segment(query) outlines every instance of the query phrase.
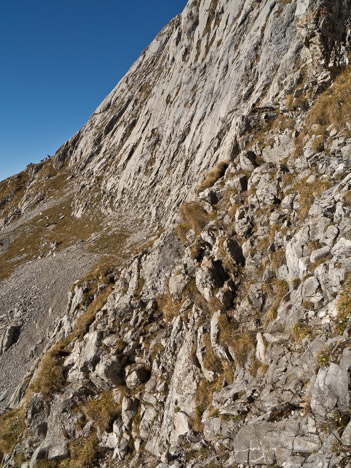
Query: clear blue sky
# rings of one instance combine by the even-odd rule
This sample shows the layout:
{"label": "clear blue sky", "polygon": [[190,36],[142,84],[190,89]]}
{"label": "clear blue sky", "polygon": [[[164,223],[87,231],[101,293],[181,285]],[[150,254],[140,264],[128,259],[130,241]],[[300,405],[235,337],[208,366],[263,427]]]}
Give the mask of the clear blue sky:
{"label": "clear blue sky", "polygon": [[37,162],[48,154],[52,154],[86,122],[93,111],[113,88],[156,35],[174,16],[182,11],[186,4],[185,0],[0,0],[0,180],[23,170],[29,162]]}

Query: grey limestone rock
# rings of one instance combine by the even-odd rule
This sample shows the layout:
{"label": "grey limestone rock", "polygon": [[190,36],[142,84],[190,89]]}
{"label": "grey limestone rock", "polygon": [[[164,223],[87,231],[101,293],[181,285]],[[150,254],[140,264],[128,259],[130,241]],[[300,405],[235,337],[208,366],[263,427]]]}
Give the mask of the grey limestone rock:
{"label": "grey limestone rock", "polygon": [[245,265],[245,259],[243,253],[242,248],[239,244],[235,239],[228,239],[224,241],[224,248],[230,257],[232,261],[241,266]]}
{"label": "grey limestone rock", "polygon": [[226,278],[226,274],[220,261],[205,257],[201,263],[201,267],[197,269],[195,277],[196,285],[198,289],[204,297],[204,298],[208,300],[212,297],[214,288],[218,288],[222,287],[224,283]]}
{"label": "grey limestone rock", "polygon": [[336,408],[342,411],[346,411],[350,404],[349,383],[349,373],[336,364],[332,362],[329,367],[320,369],[317,376],[313,389],[311,403],[311,407],[314,413],[319,416],[324,416],[331,413]]}
{"label": "grey limestone rock", "polygon": [[310,259],[311,263],[314,263],[319,260],[328,256],[330,252],[330,248],[328,246],[312,251],[311,254]]}
{"label": "grey limestone rock", "polygon": [[91,376],[92,381],[99,387],[108,389],[114,386],[122,384],[123,380],[122,373],[122,364],[121,360],[117,357],[112,355],[105,355],[101,357],[101,358],[95,369],[94,373]]}
{"label": "grey limestone rock", "polygon": [[[63,204],[78,223],[92,220],[92,235],[69,249],[55,244],[40,252],[40,258],[17,269],[8,280],[1,281],[0,314],[0,371],[6,376],[0,384],[1,406],[24,404],[27,433],[17,439],[15,449],[0,462],[13,467],[19,454],[25,458],[27,467],[68,458],[70,444],[96,436],[95,466],[117,465],[123,467],[160,466],[197,468],[211,466],[337,467],[348,464],[351,357],[349,352],[350,316],[340,314],[341,302],[350,295],[348,277],[351,271],[350,142],[348,132],[331,125],[316,138],[319,128],[306,126],[306,115],[324,89],[332,96],[334,76],[348,64],[351,39],[349,0],[293,0],[190,0],[181,14],[165,27],[83,127],[51,160],[64,180],[62,198],[55,198],[48,178],[49,196],[31,193],[45,165],[29,169],[19,202],[1,217],[0,254],[8,249],[13,235],[49,210]],[[22,398],[42,369],[34,359],[53,347],[53,370],[61,368],[63,384],[46,399],[38,393]],[[39,282],[35,288],[15,289],[40,267],[40,277],[52,275],[53,283]],[[22,371],[24,343],[30,343],[28,368]],[[209,169],[213,170],[202,192],[198,188]],[[43,219],[45,230],[53,230],[63,215],[52,224]],[[90,408],[101,406],[101,420]],[[102,225],[94,229],[95,216],[103,219]],[[13,327],[22,324],[18,342]],[[100,241],[97,257],[89,252]],[[55,285],[60,273],[69,278]],[[41,296],[45,300],[35,313]]]}
{"label": "grey limestone rock", "polygon": [[11,325],[6,329],[2,332],[2,336],[0,338],[0,355],[4,353],[17,341],[20,331],[21,327],[17,325]]}
{"label": "grey limestone rock", "polygon": [[181,273],[171,277],[169,281],[169,290],[173,298],[176,300],[180,297],[181,294],[189,280],[189,278],[185,275]]}
{"label": "grey limestone rock", "polygon": [[139,401],[136,399],[131,398],[127,397],[124,397],[122,401],[122,418],[123,424],[127,427],[129,426],[133,418],[137,412],[138,410],[139,405]]}
{"label": "grey limestone rock", "polygon": [[49,410],[47,402],[45,401],[40,393],[36,393],[31,396],[30,401],[26,408],[26,422],[27,426],[30,430],[35,439],[42,439],[46,435],[47,429],[47,421]]}
{"label": "grey limestone rock", "polygon": [[143,365],[138,364],[126,367],[126,384],[128,388],[133,389],[137,387],[139,385],[146,382],[149,379],[150,375],[150,371],[143,366]]}

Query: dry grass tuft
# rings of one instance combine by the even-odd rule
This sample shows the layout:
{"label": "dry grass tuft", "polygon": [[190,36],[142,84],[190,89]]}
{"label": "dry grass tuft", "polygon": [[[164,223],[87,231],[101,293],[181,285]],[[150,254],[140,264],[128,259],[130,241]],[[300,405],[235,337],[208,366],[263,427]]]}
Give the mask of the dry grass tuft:
{"label": "dry grass tuft", "polygon": [[181,302],[173,302],[172,298],[170,293],[168,292],[169,293],[159,295],[157,298],[157,305],[158,307],[163,313],[164,320],[169,323],[172,322],[173,318],[179,315],[179,311],[181,306]]}
{"label": "dry grass tuft", "polygon": [[336,334],[342,334],[345,330],[351,318],[351,273],[344,283],[343,290],[341,294],[337,303],[337,316],[335,320],[335,327],[334,329]]}
{"label": "dry grass tuft", "polygon": [[351,190],[350,190],[346,192],[343,196],[344,201],[346,205],[351,206]]}
{"label": "dry grass tuft", "polygon": [[351,119],[351,97],[349,92],[351,84],[351,66],[348,66],[335,80],[332,86],[320,95],[308,113],[305,122],[305,127],[298,137],[295,142],[297,153],[302,149],[306,136],[310,137],[314,135],[317,137],[313,143],[315,151],[320,151],[323,147],[324,142],[327,136],[326,130],[329,126],[333,126],[338,132],[350,127]]}
{"label": "dry grass tuft", "polygon": [[252,376],[256,378],[258,376],[256,375],[263,376],[266,374],[266,373],[269,367],[269,365],[265,364],[263,364],[258,360],[255,358],[254,357],[252,365],[249,370],[249,372]]}
{"label": "dry grass tuft", "polygon": [[235,361],[241,366],[245,365],[250,354],[254,351],[256,343],[255,338],[255,334],[248,332],[242,332],[238,331],[237,324],[229,322],[229,321],[225,314],[222,314],[219,318],[219,325],[220,331],[219,338],[219,342],[227,347],[231,347],[233,349],[235,356]]}
{"label": "dry grass tuft", "polygon": [[332,125],[339,131],[343,130],[351,120],[351,98],[350,94],[351,80],[351,67],[349,66],[338,76],[331,87],[319,96],[314,105],[308,114],[306,120],[306,127],[309,132],[312,128],[312,126],[316,125],[320,128],[325,128]]}
{"label": "dry grass tuft", "polygon": [[206,369],[207,369],[217,374],[223,372],[223,368],[221,362],[215,355],[213,352],[211,343],[210,334],[206,332],[203,336],[203,340],[205,347],[205,351],[203,355],[203,363]]}
{"label": "dry grass tuft", "polygon": [[60,468],[95,468],[98,464],[98,439],[95,431],[86,437],[82,437],[77,439],[70,444],[70,455],[69,459],[64,460],[57,465]]}
{"label": "dry grass tuft", "polygon": [[234,351],[235,355],[235,359],[238,364],[243,367],[246,363],[250,354],[255,350],[255,344],[256,346],[255,338],[255,334],[248,332],[243,332],[245,333],[235,335],[233,341],[232,347]]}
{"label": "dry grass tuft", "polygon": [[97,293],[98,284],[104,283],[106,286],[95,298],[89,305],[86,311],[78,318],[76,326],[70,336],[60,341],[55,345],[43,356],[36,376],[29,388],[29,392],[41,392],[45,399],[51,400],[54,393],[59,391],[65,386],[66,378],[63,366],[63,362],[69,353],[68,346],[75,339],[82,339],[95,319],[96,314],[100,311],[105,304],[113,288],[113,284],[110,281],[110,275],[112,271],[112,267],[107,264],[101,262],[78,283],[79,287],[82,283],[91,284],[91,289],[83,297],[83,302],[86,302],[87,297]]}
{"label": "dry grass tuft", "polygon": [[213,22],[215,18],[215,15],[216,9],[218,5],[219,0],[211,0],[211,4],[208,12],[208,16],[206,26],[204,30],[203,35],[204,36],[210,32],[211,32],[212,28],[211,27]]}
{"label": "dry grass tuft", "polygon": [[312,331],[313,331],[312,327],[305,323],[299,321],[299,322],[296,323],[291,332],[291,335],[295,342],[300,343],[308,336],[312,335]]}
{"label": "dry grass tuft", "polygon": [[[98,399],[94,399],[89,401],[83,406],[80,409],[88,420],[94,422],[94,427],[98,429],[101,433],[105,431],[110,429],[113,422],[116,418],[121,412],[121,406],[114,401],[110,392],[104,392],[99,395]],[[124,391],[125,389],[123,386],[122,388]]]}
{"label": "dry grass tuft", "polygon": [[306,178],[305,178],[295,183],[291,191],[298,193],[299,197],[299,208],[298,215],[301,220],[305,219],[315,199],[321,195],[324,192],[329,189],[332,185],[330,181],[322,181],[317,179],[316,181],[310,184],[306,184]]}
{"label": "dry grass tuft", "polygon": [[321,366],[319,367],[324,367],[329,365],[331,358],[330,348],[327,346],[325,346],[320,354],[318,358],[318,364]]}
{"label": "dry grass tuft", "polygon": [[278,308],[281,302],[284,297],[289,291],[289,286],[284,280],[274,279],[267,283],[266,282],[264,289],[265,293],[269,295],[274,297],[273,303],[271,304],[270,308],[267,313],[265,328],[269,322],[274,320],[277,318],[277,314]]}
{"label": "dry grass tuft", "polygon": [[113,284],[110,284],[90,303],[86,311],[78,318],[76,326],[71,336],[71,340],[75,338],[82,339],[88,331],[90,326],[94,321],[97,313],[102,309],[106,302],[113,288]]}
{"label": "dry grass tuft", "polygon": [[26,429],[24,421],[24,410],[21,408],[12,410],[0,416],[0,462],[4,455],[12,452],[20,437]]}
{"label": "dry grass tuft", "polygon": [[47,401],[51,400],[54,393],[59,391],[65,386],[66,379],[63,367],[64,358],[68,355],[64,348],[67,344],[67,340],[63,340],[54,346],[46,353],[42,359],[34,381],[30,384],[29,392],[40,392]]}
{"label": "dry grass tuft", "polygon": [[180,208],[180,216],[184,221],[187,227],[187,230],[192,229],[198,235],[210,220],[211,218],[210,216],[199,203],[193,202],[189,202],[187,203],[183,203]]}
{"label": "dry grass tuft", "polygon": [[209,172],[206,176],[202,183],[197,187],[197,193],[199,193],[206,189],[211,187],[212,186],[222,177],[223,177],[229,164],[229,162],[225,161],[223,162],[219,162],[216,167],[216,168]]}
{"label": "dry grass tuft", "polygon": [[195,397],[195,408],[194,415],[190,422],[193,429],[197,432],[203,432],[203,425],[201,421],[203,413],[211,406],[212,402],[212,396],[215,391],[218,391],[217,383],[211,383],[204,379],[198,384],[197,391]]}
{"label": "dry grass tuft", "polygon": [[281,249],[274,252],[273,252],[271,260],[271,265],[275,273],[277,273],[278,269],[283,265],[286,263],[286,259],[285,252],[283,249]]}

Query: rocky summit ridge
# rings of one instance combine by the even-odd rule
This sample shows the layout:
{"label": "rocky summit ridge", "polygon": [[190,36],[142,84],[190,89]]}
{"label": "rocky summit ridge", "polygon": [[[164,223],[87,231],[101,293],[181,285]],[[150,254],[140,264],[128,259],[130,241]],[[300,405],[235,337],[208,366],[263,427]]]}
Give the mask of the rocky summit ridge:
{"label": "rocky summit ridge", "polygon": [[351,0],[190,0],[184,10],[164,28],[82,128],[51,157],[0,183],[0,465],[4,467],[194,467],[351,467],[351,100],[350,96]]}

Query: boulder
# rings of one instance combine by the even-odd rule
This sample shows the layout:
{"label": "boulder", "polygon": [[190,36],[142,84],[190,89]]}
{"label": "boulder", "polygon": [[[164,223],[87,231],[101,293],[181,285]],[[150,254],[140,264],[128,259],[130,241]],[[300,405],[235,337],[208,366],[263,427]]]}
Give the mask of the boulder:
{"label": "boulder", "polygon": [[123,398],[122,403],[122,420],[125,427],[129,427],[133,418],[137,412],[139,407],[139,400],[127,396]]}
{"label": "boulder", "polygon": [[133,389],[137,387],[137,386],[146,382],[150,377],[150,370],[148,370],[145,366],[137,364],[137,365],[128,366],[126,369],[126,385],[129,389]]}
{"label": "boulder", "polygon": [[221,261],[216,261],[210,258],[205,257],[201,263],[201,267],[197,269],[195,277],[196,286],[199,291],[204,297],[207,301],[211,298],[213,289],[222,287],[225,281],[227,276],[223,268]]}
{"label": "boulder", "polygon": [[331,413],[337,409],[340,411],[348,411],[350,402],[349,385],[349,374],[347,370],[343,369],[338,365],[332,362],[329,367],[320,369],[313,387],[311,405],[312,410],[317,416],[324,417]]}
{"label": "boulder", "polygon": [[247,188],[248,179],[246,175],[241,174],[234,177],[228,180],[226,184],[226,187],[228,187],[239,193],[246,192]]}
{"label": "boulder", "polygon": [[5,329],[5,330],[0,337],[0,355],[4,354],[18,339],[21,328],[20,326],[16,325],[12,325]]}
{"label": "boulder", "polygon": [[227,239],[224,243],[224,248],[226,252],[234,263],[238,265],[243,266],[245,265],[245,260],[242,249],[238,242],[234,239]]}
{"label": "boulder", "polygon": [[243,171],[247,171],[252,172],[257,166],[255,153],[252,151],[245,151],[240,154],[239,158],[240,162],[240,166]]}
{"label": "boulder", "polygon": [[171,277],[169,281],[169,290],[174,300],[178,300],[189,280],[188,276],[182,273],[181,273]]}
{"label": "boulder", "polygon": [[47,429],[47,420],[49,412],[49,408],[47,403],[43,397],[40,393],[33,393],[30,397],[25,413],[26,425],[34,439],[42,439],[46,435]]}
{"label": "boulder", "polygon": [[91,379],[96,383],[98,387],[106,388],[111,388],[114,386],[119,385],[123,383],[122,372],[122,363],[118,357],[111,355],[105,355],[101,357],[101,358],[95,369],[94,373],[92,374]]}
{"label": "boulder", "polygon": [[319,249],[312,251],[310,258],[311,263],[315,263],[317,261],[328,256],[330,252],[330,247],[326,246]]}

